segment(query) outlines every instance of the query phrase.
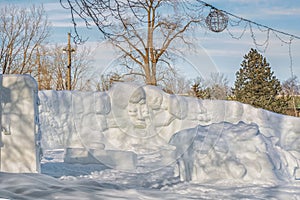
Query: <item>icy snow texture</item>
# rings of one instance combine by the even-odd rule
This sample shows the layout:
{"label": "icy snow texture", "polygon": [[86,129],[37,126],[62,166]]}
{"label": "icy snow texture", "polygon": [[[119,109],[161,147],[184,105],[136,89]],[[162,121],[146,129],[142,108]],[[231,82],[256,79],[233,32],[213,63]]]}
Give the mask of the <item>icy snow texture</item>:
{"label": "icy snow texture", "polygon": [[[206,181],[216,179],[219,175],[213,176],[213,172],[204,171],[204,177],[199,172],[205,168],[217,169],[224,174],[223,178],[231,178],[248,181],[261,179],[261,181],[272,181],[286,179],[297,179],[299,174],[300,144],[300,119],[281,115],[236,102],[232,101],[206,100],[201,100],[194,98],[167,94],[153,86],[142,86],[125,83],[114,84],[108,92],[42,91],[38,94],[41,102],[40,111],[43,150],[61,148],[83,148],[91,152],[96,150],[124,152],[126,156],[131,151],[133,156],[128,161],[135,164],[136,154],[139,161],[132,168],[140,166],[140,156],[152,156],[153,162],[143,164],[150,166],[161,166],[171,164],[177,161],[181,162],[178,156],[191,154],[193,165],[185,160],[179,166],[180,175],[183,180]],[[177,137],[183,134],[185,139],[192,135],[198,134],[200,129],[202,134],[210,135],[208,142],[214,137],[222,135],[219,139],[215,138],[215,148],[220,150],[215,150],[211,143],[206,144],[207,139],[188,141],[183,145],[192,145],[192,149],[186,148],[180,151],[180,144],[184,141],[176,141],[175,135],[169,145],[169,141],[176,132]],[[198,150],[198,143],[212,146],[213,151],[205,151],[207,160],[200,163],[199,157],[204,156]],[[107,159],[95,156],[101,162],[108,163]],[[225,153],[221,159],[220,152]],[[219,126],[225,124],[225,129]],[[257,159],[256,163],[250,162]],[[267,180],[266,175],[270,178]]]}

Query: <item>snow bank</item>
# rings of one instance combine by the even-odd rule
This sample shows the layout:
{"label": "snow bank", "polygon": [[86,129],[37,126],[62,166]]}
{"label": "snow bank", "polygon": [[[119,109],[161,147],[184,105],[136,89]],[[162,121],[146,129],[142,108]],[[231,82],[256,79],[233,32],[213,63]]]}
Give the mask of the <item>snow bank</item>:
{"label": "snow bank", "polygon": [[[208,184],[180,183],[176,182],[173,184],[167,181],[163,183],[143,184],[149,182],[149,179],[153,179],[153,174],[142,176],[132,176],[124,174],[116,174],[115,172],[95,173],[87,178],[82,177],[80,178],[71,177],[63,179],[57,179],[41,174],[9,174],[0,172],[0,199],[21,199],[25,200],[40,199],[46,200],[59,199],[78,199],[82,200],[91,199],[144,199],[159,200],[163,199],[168,200],[181,199],[185,200],[194,199],[209,199],[213,200],[218,199],[297,199],[300,194],[299,185],[286,184],[274,186],[266,185],[255,185],[239,186],[227,184],[227,185]],[[166,178],[166,174],[159,174],[161,179]],[[160,186],[163,188],[156,188]]]}

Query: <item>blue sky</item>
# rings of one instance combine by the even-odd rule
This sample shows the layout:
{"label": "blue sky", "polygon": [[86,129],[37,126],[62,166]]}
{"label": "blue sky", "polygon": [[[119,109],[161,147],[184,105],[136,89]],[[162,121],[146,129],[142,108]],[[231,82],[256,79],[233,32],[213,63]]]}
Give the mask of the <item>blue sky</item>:
{"label": "blue sky", "polygon": [[[239,68],[244,55],[252,48],[256,48],[253,41],[249,27],[246,28],[245,33],[241,39],[233,39],[226,30],[221,33],[215,33],[202,28],[198,30],[197,34],[198,51],[189,52],[184,58],[186,67],[182,70],[186,75],[191,76],[195,75],[195,70],[203,76],[207,76],[211,72],[220,72],[226,75],[232,84],[235,79],[235,73]],[[300,36],[300,0],[206,0],[204,1],[220,9],[241,17],[293,35]],[[285,80],[291,76],[291,66],[294,73],[300,79],[300,39],[293,39],[291,47],[291,58],[289,52],[289,46],[282,41],[289,41],[289,37],[279,34],[277,36],[271,32],[270,35],[268,48],[262,53],[267,59],[276,75],[281,81]],[[43,3],[49,19],[52,25],[52,33],[50,41],[53,43],[66,43],[67,39],[67,32],[73,31],[73,27],[70,18],[69,12],[60,7],[59,0],[0,0],[0,6],[7,4],[14,4],[22,6],[28,6],[32,4],[38,5]],[[91,45],[95,51],[94,58],[96,67],[95,72],[99,72],[112,63],[115,56],[107,52],[106,46],[97,30],[88,30],[83,27],[82,31],[89,39],[87,45]],[[253,31],[256,37],[257,43],[263,43],[267,36],[266,31],[265,33],[253,26]],[[235,36],[239,36],[244,30],[243,26],[233,27],[228,27]]]}

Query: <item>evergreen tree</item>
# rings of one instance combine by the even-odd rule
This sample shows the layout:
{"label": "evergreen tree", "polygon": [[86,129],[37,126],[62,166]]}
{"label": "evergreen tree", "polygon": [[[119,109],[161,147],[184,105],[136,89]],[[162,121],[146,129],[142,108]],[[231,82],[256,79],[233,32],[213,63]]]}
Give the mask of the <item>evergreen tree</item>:
{"label": "evergreen tree", "polygon": [[258,107],[280,113],[284,113],[287,107],[287,100],[283,97],[278,97],[282,90],[280,82],[276,77],[271,69],[270,65],[262,55],[258,53],[257,49],[251,49],[249,53],[243,57],[244,59],[241,64],[241,68],[239,70],[236,74],[236,80],[234,86],[233,92],[235,97],[235,100]]}

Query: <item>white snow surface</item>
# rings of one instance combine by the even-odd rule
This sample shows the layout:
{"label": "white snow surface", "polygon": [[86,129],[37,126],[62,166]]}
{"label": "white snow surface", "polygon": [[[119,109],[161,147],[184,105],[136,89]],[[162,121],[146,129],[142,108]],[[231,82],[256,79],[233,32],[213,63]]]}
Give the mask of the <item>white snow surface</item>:
{"label": "white snow surface", "polygon": [[41,174],[0,173],[0,199],[142,199],[300,199],[300,118],[285,116],[233,101],[203,100],[187,97],[166,94],[152,86],[139,86],[128,84],[116,84],[109,92],[47,91],[39,91],[39,113],[43,156],[41,162]]}

